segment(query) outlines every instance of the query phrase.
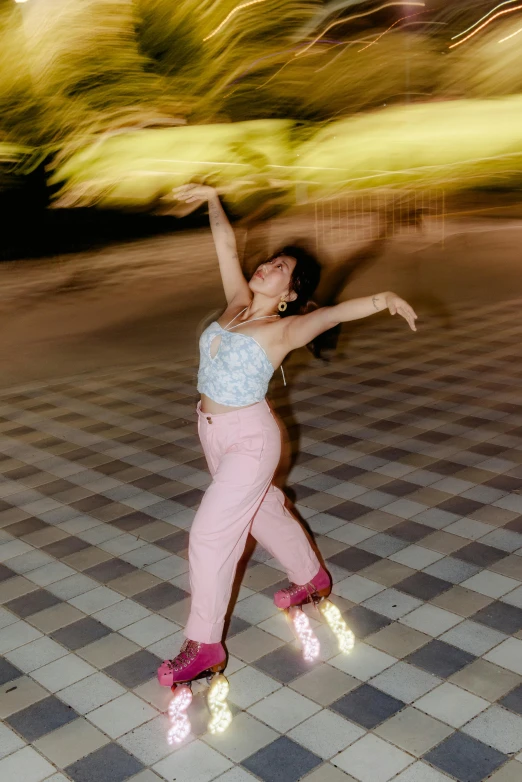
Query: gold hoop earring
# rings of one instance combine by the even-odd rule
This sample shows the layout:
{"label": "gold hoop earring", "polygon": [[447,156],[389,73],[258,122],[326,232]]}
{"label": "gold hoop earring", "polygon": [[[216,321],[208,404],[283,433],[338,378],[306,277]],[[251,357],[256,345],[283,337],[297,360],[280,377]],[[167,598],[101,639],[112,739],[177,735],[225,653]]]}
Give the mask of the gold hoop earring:
{"label": "gold hoop earring", "polygon": [[287,308],[288,305],[287,302],[283,299],[279,302],[278,307],[279,312],[285,312]]}

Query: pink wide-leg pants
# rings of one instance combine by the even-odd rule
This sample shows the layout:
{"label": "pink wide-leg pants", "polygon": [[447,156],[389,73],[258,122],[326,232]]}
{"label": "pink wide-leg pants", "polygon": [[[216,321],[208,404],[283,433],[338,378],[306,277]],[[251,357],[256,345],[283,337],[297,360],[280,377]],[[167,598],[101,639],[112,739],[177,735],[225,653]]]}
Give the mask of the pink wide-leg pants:
{"label": "pink wide-leg pants", "polygon": [[263,401],[252,406],[217,415],[205,415],[198,404],[198,431],[213,480],[205,493],[191,528],[189,546],[190,584],[192,597],[190,614],[185,630],[186,638],[205,643],[216,643],[222,640],[223,629],[237,565],[244,550],[249,532],[274,557],[283,565],[291,582],[306,584],[317,574],[320,564],[301,525],[286,509],[283,493],[271,483],[281,456],[281,432],[267,402]]}

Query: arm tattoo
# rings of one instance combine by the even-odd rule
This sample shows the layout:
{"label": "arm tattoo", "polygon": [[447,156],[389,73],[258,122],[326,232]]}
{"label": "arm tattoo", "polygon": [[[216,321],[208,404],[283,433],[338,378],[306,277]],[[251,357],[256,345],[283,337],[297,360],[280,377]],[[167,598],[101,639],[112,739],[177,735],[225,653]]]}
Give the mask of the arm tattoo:
{"label": "arm tattoo", "polygon": [[377,296],[373,296],[372,298],[372,302],[376,311],[379,311],[379,308],[378,303],[379,297]]}

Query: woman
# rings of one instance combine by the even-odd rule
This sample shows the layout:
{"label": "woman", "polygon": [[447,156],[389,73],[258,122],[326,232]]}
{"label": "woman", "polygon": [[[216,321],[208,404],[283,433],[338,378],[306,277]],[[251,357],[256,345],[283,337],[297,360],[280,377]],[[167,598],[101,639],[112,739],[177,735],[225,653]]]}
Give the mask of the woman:
{"label": "woman", "polygon": [[386,309],[405,318],[411,329],[415,331],[416,312],[403,300],[389,291],[304,313],[320,278],[320,267],[313,257],[299,247],[287,247],[259,266],[248,283],[243,276],[233,232],[214,188],[190,184],[176,191],[177,198],[187,203],[208,201],[211,227],[217,253],[227,306],[221,318],[206,329],[200,340],[198,431],[213,480],[203,498],[191,528],[189,550],[191,609],[185,632],[186,640],[177,658],[163,663],[158,672],[160,684],[171,686],[225,669],[226,653],[222,640],[224,622],[237,566],[249,533],[284,566],[292,586],[275,594],[274,601],[280,609],[303,604],[312,597],[329,595],[332,579],[322,567],[299,522],[286,509],[283,493],[271,483],[281,455],[281,431],[265,398],[270,379],[289,352],[312,342],[317,336],[343,322],[359,319]]}

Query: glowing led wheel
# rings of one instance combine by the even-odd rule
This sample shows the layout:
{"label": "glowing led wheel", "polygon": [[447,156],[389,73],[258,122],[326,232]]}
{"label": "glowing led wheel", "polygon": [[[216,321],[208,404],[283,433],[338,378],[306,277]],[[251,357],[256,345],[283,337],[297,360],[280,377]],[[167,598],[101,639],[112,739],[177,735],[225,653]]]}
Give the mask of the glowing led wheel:
{"label": "glowing led wheel", "polygon": [[338,608],[327,599],[320,601],[317,605],[318,609],[321,613],[332,631],[338,640],[340,652],[349,653],[354,649],[355,638],[353,632],[349,629]]}
{"label": "glowing led wheel", "polygon": [[229,726],[232,720],[232,715],[226,702],[229,691],[229,684],[226,678],[222,674],[218,674],[213,679],[208,693],[207,700],[208,705],[211,715],[211,719],[208,725],[209,732],[213,734],[219,734],[224,732]]}
{"label": "glowing led wheel", "polygon": [[191,726],[190,721],[186,712],[192,702],[192,692],[189,685],[184,684],[173,687],[174,696],[170,703],[168,711],[169,718],[171,722],[171,726],[167,735],[167,739],[169,744],[181,743],[189,734],[191,730]]}
{"label": "glowing led wheel", "polygon": [[310,662],[317,658],[320,652],[320,642],[310,626],[309,618],[301,608],[293,606],[288,611],[288,616],[303,650],[303,656],[306,662]]}

